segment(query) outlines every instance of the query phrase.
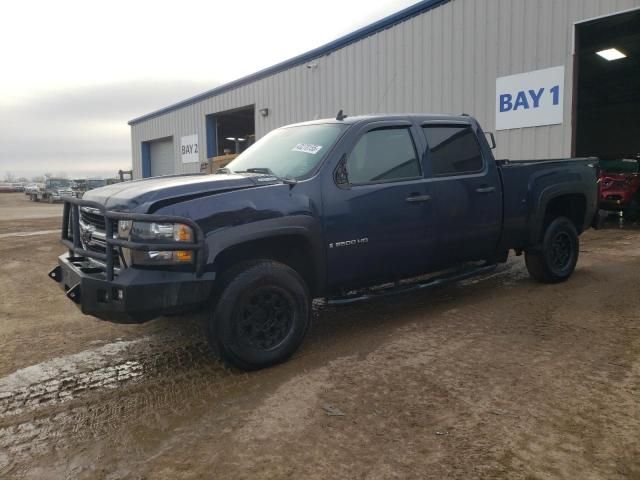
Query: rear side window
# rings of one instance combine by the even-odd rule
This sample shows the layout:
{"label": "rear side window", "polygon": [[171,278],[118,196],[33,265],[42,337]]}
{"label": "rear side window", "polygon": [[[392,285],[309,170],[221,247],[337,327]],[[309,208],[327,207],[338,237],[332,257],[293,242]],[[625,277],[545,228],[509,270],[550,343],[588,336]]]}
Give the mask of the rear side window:
{"label": "rear side window", "polygon": [[415,148],[409,129],[402,126],[402,128],[388,128],[373,130],[364,134],[359,140],[349,156],[346,165],[349,183],[354,184],[360,184],[386,182],[417,177],[421,175],[420,167]]}
{"label": "rear side window", "polygon": [[433,175],[456,175],[477,172],[483,169],[483,162],[478,141],[472,129],[466,126],[437,125],[422,126],[428,145],[428,160],[431,164]]}

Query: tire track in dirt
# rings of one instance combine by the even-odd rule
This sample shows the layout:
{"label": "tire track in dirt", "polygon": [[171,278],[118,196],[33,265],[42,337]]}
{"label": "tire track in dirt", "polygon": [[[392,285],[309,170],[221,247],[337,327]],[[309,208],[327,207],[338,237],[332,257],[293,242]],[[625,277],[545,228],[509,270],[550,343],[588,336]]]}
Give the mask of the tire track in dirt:
{"label": "tire track in dirt", "polygon": [[[213,399],[226,390],[241,384],[247,379],[246,375],[234,373],[223,367],[212,355],[202,339],[191,339],[195,343],[182,343],[170,338],[151,338],[111,345],[21,370],[0,380],[0,451],[7,453],[9,460],[4,468],[0,464],[0,474],[20,475],[26,462],[36,456],[44,455],[54,449],[61,451],[88,441],[126,433],[128,429],[146,422],[155,423],[164,415],[180,415],[180,409],[191,407],[200,399]],[[80,364],[82,359],[87,359],[84,370]]]}

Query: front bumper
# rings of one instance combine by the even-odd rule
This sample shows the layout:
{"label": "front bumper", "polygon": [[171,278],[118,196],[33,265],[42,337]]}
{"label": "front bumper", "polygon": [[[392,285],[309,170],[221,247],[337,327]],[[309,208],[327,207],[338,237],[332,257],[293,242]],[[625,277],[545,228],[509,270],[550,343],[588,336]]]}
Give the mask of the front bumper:
{"label": "front bumper", "polygon": [[92,264],[82,257],[76,257],[66,253],[58,257],[58,265],[48,275],[57,282],[67,295],[80,309],[82,313],[117,323],[141,323],[152,319],[162,314],[175,312],[200,305],[210,298],[214,286],[215,272],[206,272],[198,277],[192,272],[165,271],[128,268],[111,281],[107,280],[104,270]]}
{"label": "front bumper", "polygon": [[[49,274],[64,290],[68,298],[78,305],[84,314],[119,323],[141,323],[165,313],[172,313],[201,304],[210,298],[215,278],[215,272],[205,272],[207,249],[202,231],[196,223],[187,218],[170,216],[109,211],[97,203],[70,197],[63,197],[64,204],[61,242],[70,250],[58,258],[58,265]],[[188,224],[193,230],[195,237],[193,242],[147,243],[142,243],[116,238],[114,234],[118,220],[173,222]],[[194,254],[193,272],[167,269],[149,269],[132,267],[116,268],[124,248],[147,251],[158,250],[191,250]],[[105,252],[99,252],[86,248],[80,233],[80,207],[88,207],[97,211],[103,216],[105,228]]]}

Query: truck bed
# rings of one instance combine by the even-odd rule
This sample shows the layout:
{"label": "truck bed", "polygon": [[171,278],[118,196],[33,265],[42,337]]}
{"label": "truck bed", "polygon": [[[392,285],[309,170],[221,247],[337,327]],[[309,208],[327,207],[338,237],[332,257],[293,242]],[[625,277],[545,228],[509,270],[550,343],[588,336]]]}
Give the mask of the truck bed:
{"label": "truck bed", "polygon": [[[569,158],[519,161],[499,160],[497,162],[502,183],[503,195],[503,225],[502,246],[509,248],[526,246],[530,242],[529,235],[532,230],[531,225],[535,220],[540,206],[546,194],[553,193],[562,187],[573,192],[581,191],[588,183],[597,183],[597,169],[598,159],[593,156],[583,158]],[[597,197],[595,197],[590,201],[597,202]],[[590,223],[590,218],[587,224],[582,227],[586,228]]]}

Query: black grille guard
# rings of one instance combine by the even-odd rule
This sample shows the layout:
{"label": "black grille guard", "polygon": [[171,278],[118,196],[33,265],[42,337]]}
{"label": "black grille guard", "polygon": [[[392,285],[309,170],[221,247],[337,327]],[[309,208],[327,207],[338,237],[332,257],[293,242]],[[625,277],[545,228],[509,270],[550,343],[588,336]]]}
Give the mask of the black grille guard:
{"label": "black grille guard", "polygon": [[[163,250],[168,251],[185,250],[194,252],[194,261],[197,276],[201,276],[204,270],[207,251],[202,230],[197,223],[187,217],[122,212],[110,211],[100,204],[95,202],[71,197],[63,197],[64,206],[63,211],[61,243],[69,249],[70,254],[95,259],[105,263],[107,281],[112,281],[114,277],[114,247],[122,247],[134,250],[149,251]],[[126,220],[165,223],[181,223],[190,226],[194,233],[194,242],[142,243],[116,238],[112,235],[117,231],[117,224],[118,220]],[[97,210],[103,215],[105,222],[105,238],[106,248],[104,253],[88,250],[82,247],[79,221],[80,217],[79,210],[82,206]]]}

